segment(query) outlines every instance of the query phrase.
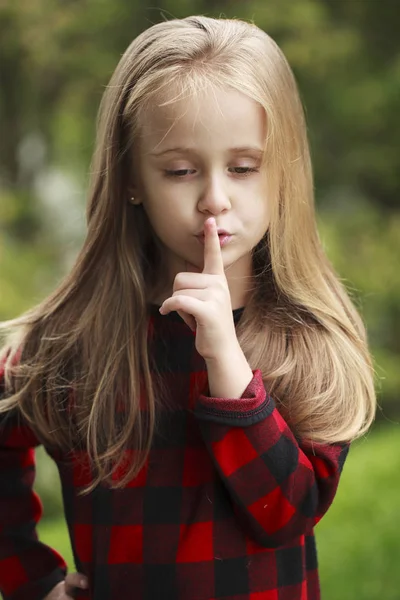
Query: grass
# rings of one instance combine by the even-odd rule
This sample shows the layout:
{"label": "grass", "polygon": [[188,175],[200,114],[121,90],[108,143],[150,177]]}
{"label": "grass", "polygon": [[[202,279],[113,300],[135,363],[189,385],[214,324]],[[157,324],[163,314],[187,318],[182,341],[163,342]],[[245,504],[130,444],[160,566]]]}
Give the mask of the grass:
{"label": "grass", "polygon": [[[400,600],[400,550],[398,520],[400,504],[400,426],[379,426],[367,437],[353,445],[344,468],[338,492],[333,505],[317,527],[316,534],[319,552],[320,574],[323,600]],[[75,570],[66,525],[62,518],[52,519],[43,519],[39,526],[39,534],[42,540],[56,549],[64,556],[71,570]]]}
{"label": "grass", "polygon": [[41,540],[59,552],[68,564],[69,571],[76,571],[73,558],[68,532],[65,521],[62,517],[58,519],[43,519],[39,525],[38,530],[39,536]]}
{"label": "grass", "polygon": [[344,468],[338,492],[333,505],[316,529],[317,542],[319,548],[322,594],[323,600],[376,600],[380,598],[387,600],[400,600],[400,552],[398,518],[400,503],[400,428],[396,426],[381,426],[352,448]]}

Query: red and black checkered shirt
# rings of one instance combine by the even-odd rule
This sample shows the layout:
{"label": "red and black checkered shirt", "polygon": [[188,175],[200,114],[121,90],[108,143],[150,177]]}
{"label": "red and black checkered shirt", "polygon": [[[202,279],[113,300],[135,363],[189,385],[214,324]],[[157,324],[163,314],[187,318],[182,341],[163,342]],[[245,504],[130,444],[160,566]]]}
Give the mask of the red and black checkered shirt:
{"label": "red and black checkered shirt", "polygon": [[[148,461],[140,474],[121,490],[102,485],[85,497],[76,493],[91,481],[90,468],[84,452],[71,452],[64,456],[48,451],[57,463],[61,481],[65,513],[77,570],[89,577],[90,591],[75,597],[102,600],[318,600],[320,595],[314,527],[328,509],[335,495],[342,467],[349,449],[347,444],[314,444],[297,439],[266,392],[259,369],[252,372],[254,377],[240,399],[209,398],[205,362],[195,349],[194,335],[176,312],[161,316],[156,306],[151,306],[149,343],[158,367],[171,394],[173,406],[159,409],[158,426]],[[32,489],[35,469],[33,448],[40,443],[29,427],[3,416],[0,431],[0,589],[5,600],[41,600],[66,574],[66,565],[58,552],[37,540],[36,525],[42,514],[41,501]],[[243,309],[236,309],[234,315],[236,325]]]}

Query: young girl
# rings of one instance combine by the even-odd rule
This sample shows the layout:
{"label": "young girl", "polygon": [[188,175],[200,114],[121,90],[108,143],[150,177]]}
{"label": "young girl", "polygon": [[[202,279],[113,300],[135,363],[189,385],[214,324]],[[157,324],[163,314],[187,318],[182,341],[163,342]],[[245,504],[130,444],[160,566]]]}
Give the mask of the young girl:
{"label": "young girl", "polygon": [[[320,597],[314,527],[332,504],[350,442],[365,433],[373,421],[375,409],[373,375],[363,324],[324,254],[316,230],[311,166],[303,113],[293,74],[277,44],[256,26],[242,21],[193,17],[156,24],[138,36],[124,54],[102,98],[87,215],[87,238],[72,270],[52,295],[21,317],[4,324],[10,332],[3,350],[0,443],[0,588],[6,600],[89,598],[97,600],[316,600]],[[59,469],[66,519],[78,573],[67,575],[63,557],[37,539],[36,528],[42,505],[33,490],[35,447],[42,443]]]}

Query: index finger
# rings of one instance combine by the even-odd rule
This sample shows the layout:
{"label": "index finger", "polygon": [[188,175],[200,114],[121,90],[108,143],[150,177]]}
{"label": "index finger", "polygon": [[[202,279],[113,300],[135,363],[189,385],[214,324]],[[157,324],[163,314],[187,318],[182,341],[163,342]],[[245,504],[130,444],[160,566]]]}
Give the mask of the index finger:
{"label": "index finger", "polygon": [[203,273],[214,274],[219,274],[224,273],[224,270],[222,254],[215,218],[211,217],[204,222],[204,234],[205,238],[204,243],[204,264]]}

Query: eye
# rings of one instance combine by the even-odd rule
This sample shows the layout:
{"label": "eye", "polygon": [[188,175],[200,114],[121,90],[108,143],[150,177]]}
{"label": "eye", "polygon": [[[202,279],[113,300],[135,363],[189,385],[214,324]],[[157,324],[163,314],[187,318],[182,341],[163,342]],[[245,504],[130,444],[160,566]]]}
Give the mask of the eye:
{"label": "eye", "polygon": [[165,173],[167,177],[171,177],[182,178],[186,176],[189,172],[193,173],[194,171],[195,170],[187,169],[181,169],[177,170],[166,170]]}
{"label": "eye", "polygon": [[[252,173],[258,173],[259,169],[252,167],[231,167],[236,173],[236,175],[240,175],[242,177],[248,177]],[[196,171],[194,169],[179,169],[176,171],[165,171],[166,177],[173,177],[182,179],[187,173]]]}
{"label": "eye", "polygon": [[254,172],[258,172],[259,170],[258,168],[246,167],[235,167],[231,169],[237,174],[243,177],[249,176],[249,175]]}

